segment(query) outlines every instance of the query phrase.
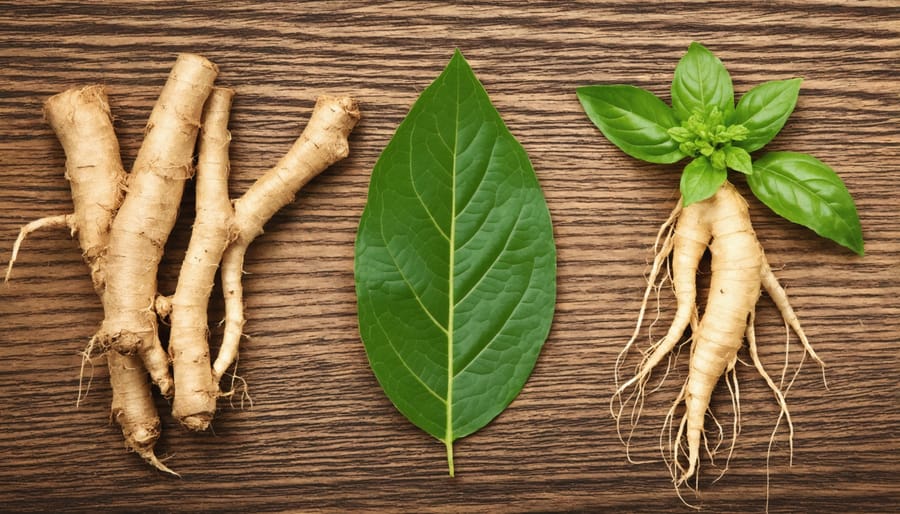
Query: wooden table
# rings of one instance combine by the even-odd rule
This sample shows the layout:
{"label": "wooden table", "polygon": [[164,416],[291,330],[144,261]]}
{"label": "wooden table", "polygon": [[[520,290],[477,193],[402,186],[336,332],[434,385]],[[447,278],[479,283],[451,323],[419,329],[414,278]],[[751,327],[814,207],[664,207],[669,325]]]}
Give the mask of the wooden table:
{"label": "wooden table", "polygon": [[[102,357],[85,371],[93,378],[87,398],[76,408],[82,350],[103,316],[76,243],[63,232],[37,234],[27,242],[10,284],[0,290],[0,511],[273,511],[277,510],[690,512],[677,497],[657,448],[659,427],[685,365],[648,402],[632,451],[642,464],[629,464],[608,409],[615,357],[633,329],[654,234],[676,200],[678,168],[637,163],[616,149],[589,123],[573,93],[577,85],[631,82],[667,98],[673,68],[691,40],[704,42],[730,69],[738,95],[764,80],[805,77],[797,110],[770,148],[812,153],[838,170],[858,203],[868,253],[863,259],[775,216],[756,200],[749,200],[756,230],[816,349],[827,363],[828,389],[815,365],[805,365],[787,396],[795,425],[793,466],[789,466],[786,430],[780,429],[766,470],[768,441],[778,413],[774,398],[752,367],[740,365],[743,428],[726,474],[704,461],[699,502],[707,512],[757,512],[765,509],[767,475],[770,512],[887,512],[900,508],[900,305],[900,191],[897,162],[900,143],[900,7],[895,0],[643,4],[636,2],[439,3],[425,2],[140,3],[4,2],[0,8],[0,232],[4,261],[22,223],[71,210],[62,150],[40,113],[44,99],[73,85],[106,84],[126,169],[134,159],[147,117],[177,52],[203,53],[222,68],[218,83],[237,90],[232,121],[232,194],[237,196],[284,152],[302,129],[317,94],[344,93],[358,97],[364,117],[351,138],[351,156],[319,177],[273,220],[248,254],[245,282],[248,324],[238,374],[247,381],[253,405],[222,400],[212,432],[192,435],[177,427],[164,400],[157,399],[165,430],[157,450],[183,478],[160,474],[124,450],[119,428],[109,422],[110,390]],[[373,165],[418,94],[441,70],[457,46],[464,52],[513,133],[528,151],[548,199],[558,245],[558,305],[553,329],[529,382],[510,408],[484,429],[456,444],[456,479],[447,477],[443,446],[407,422],[381,391],[370,370],[358,335],[353,274],[353,242]],[[784,326],[765,294],[758,308],[757,330],[764,361],[776,372],[783,360]],[[160,290],[170,294],[191,227],[193,193],[191,185],[160,271]],[[722,386],[712,408],[724,422],[730,419],[730,399]],[[223,308],[216,289],[210,319],[221,319]],[[671,295],[662,294],[663,317],[673,308]],[[793,339],[792,366],[801,352]]]}

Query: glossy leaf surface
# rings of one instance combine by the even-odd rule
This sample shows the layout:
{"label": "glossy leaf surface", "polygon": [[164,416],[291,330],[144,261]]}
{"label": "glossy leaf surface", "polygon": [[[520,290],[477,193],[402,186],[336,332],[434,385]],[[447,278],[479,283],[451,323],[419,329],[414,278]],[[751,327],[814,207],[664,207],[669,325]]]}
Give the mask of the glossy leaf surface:
{"label": "glossy leaf surface", "polygon": [[753,162],[753,174],[746,177],[754,195],[780,216],[811,229],[821,236],[832,240],[862,255],[864,250],[861,226],[853,199],[841,179],[830,167],[809,155],[790,152],[772,152]]}
{"label": "glossy leaf surface", "polygon": [[715,168],[706,156],[700,156],[691,161],[684,169],[680,181],[680,190],[682,194],[684,206],[704,200],[715,194],[727,178],[727,172],[725,168]]}
{"label": "glossy leaf surface", "polygon": [[591,120],[610,141],[630,156],[649,162],[658,163],[675,163],[685,156],[679,149],[678,143],[669,135],[668,130],[679,125],[673,111],[664,102],[649,91],[629,85],[597,85],[577,88],[577,95],[586,113]]}
{"label": "glossy leaf surface", "polygon": [[734,97],[732,81],[729,73],[721,61],[711,52],[702,45],[695,42],[690,45],[688,50],[676,67],[671,87],[672,105],[677,117],[682,121],[697,113],[708,115],[714,107],[727,116],[734,112]]}
{"label": "glossy leaf surface", "polygon": [[355,268],[360,331],[373,372],[390,400],[411,422],[446,444],[451,475],[453,473],[452,442],[483,427],[501,412],[521,390],[531,372],[550,328],[555,305],[556,255],[548,207],[527,155],[506,127],[484,89],[461,54],[457,51],[442,74],[422,93],[383,152],[373,170],[368,199],[357,234]]}
{"label": "glossy leaf surface", "polygon": [[796,105],[802,80],[798,78],[789,80],[772,81],[764,83],[753,88],[741,97],[732,118],[733,123],[743,125],[748,131],[747,138],[734,144],[750,152],[759,149],[772,140],[783,127]]}

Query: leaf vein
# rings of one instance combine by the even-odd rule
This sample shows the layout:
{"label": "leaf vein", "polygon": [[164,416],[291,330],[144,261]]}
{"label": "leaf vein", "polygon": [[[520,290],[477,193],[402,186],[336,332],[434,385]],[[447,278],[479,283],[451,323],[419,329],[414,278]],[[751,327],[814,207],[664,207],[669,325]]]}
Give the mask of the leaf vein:
{"label": "leaf vein", "polygon": [[380,317],[376,313],[374,317],[379,327],[391,349],[405,369],[431,394],[436,398],[443,403],[447,401],[442,397],[414,372],[397,348],[390,336],[390,334],[382,322]]}
{"label": "leaf vein", "polygon": [[[449,237],[443,230],[430,210],[425,202],[416,186],[415,180],[413,176],[413,168],[412,157],[413,153],[411,150],[408,152],[409,158],[409,178],[411,187],[419,203],[430,220],[439,233],[445,240],[449,241]],[[410,149],[414,147],[412,142],[414,131],[410,131]]]}
{"label": "leaf vein", "polygon": [[515,223],[508,233],[503,246],[493,259],[490,265],[486,267],[480,277],[473,285],[454,305],[455,307],[463,303],[474,290],[476,290],[481,283],[494,267],[509,247],[513,235],[518,227],[521,220],[523,219],[522,214],[522,210],[521,208],[517,214]]}
{"label": "leaf vein", "polygon": [[[422,299],[402,269],[393,253],[391,251],[388,244],[382,239],[385,244],[385,249],[393,264],[405,284],[412,294],[418,304],[422,310],[439,329],[446,334],[449,330],[439,322],[424,303]],[[378,219],[382,226],[382,234],[384,233],[383,222],[383,218]]]}
{"label": "leaf vein", "polygon": [[[515,302],[516,306],[498,330],[484,346],[457,372],[452,373],[454,378],[462,374],[471,365],[493,344],[509,323],[515,313],[522,304],[522,300],[527,292],[531,289],[527,287],[522,290],[520,297]],[[534,274],[534,261],[529,269],[528,281],[529,285]]]}

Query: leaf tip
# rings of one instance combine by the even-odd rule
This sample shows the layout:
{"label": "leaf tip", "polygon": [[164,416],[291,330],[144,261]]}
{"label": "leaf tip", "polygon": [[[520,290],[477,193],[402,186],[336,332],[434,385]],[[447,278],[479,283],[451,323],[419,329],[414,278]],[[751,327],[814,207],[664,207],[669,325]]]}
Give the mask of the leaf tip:
{"label": "leaf tip", "polygon": [[698,52],[712,54],[712,52],[705,46],[699,42],[693,40],[688,47],[688,52]]}

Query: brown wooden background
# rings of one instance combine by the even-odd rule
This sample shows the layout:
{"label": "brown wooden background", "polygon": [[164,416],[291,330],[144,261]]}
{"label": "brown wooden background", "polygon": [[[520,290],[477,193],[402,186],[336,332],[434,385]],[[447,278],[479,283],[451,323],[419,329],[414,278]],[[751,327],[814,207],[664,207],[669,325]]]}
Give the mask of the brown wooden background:
{"label": "brown wooden background", "polygon": [[[199,52],[221,65],[219,83],[237,90],[233,118],[233,195],[238,195],[285,151],[301,130],[318,93],[349,93],[360,99],[363,119],[351,138],[351,156],[310,184],[295,202],[275,217],[249,253],[245,282],[248,324],[239,372],[249,383],[254,406],[244,410],[223,401],[212,433],[187,434],[174,423],[164,400],[158,400],[165,430],[157,449],[184,478],[165,477],[124,451],[119,429],[108,421],[109,393],[104,360],[97,360],[87,401],[75,408],[81,350],[101,321],[101,310],[75,242],[62,233],[42,233],[29,240],[10,285],[0,290],[0,511],[263,511],[288,510],[688,512],[675,495],[656,448],[660,420],[679,383],[676,377],[651,399],[636,441],[636,455],[654,462],[629,465],[607,408],[615,356],[632,331],[653,236],[676,199],[677,169],[634,162],[604,140],[583,114],[573,92],[578,85],[615,82],[642,85],[667,99],[672,70],[691,40],[702,41],[727,63],[739,95],[764,80],[805,77],[797,110],[771,148],[812,153],[838,170],[857,200],[867,245],[864,259],[776,217],[756,200],[749,202],[758,233],[817,350],[828,363],[827,391],[815,366],[805,366],[788,397],[797,428],[793,466],[789,468],[785,430],[780,430],[771,460],[771,512],[879,512],[900,509],[900,279],[900,174],[900,7],[895,0],[847,2],[803,2],[471,2],[226,2],[220,3],[0,2],[0,244],[3,264],[21,223],[71,209],[62,150],[40,114],[44,99],[71,86],[102,82],[108,89],[126,169],[135,156],[147,116],[177,52]],[[443,446],[407,422],[386,399],[370,371],[358,336],[352,267],[354,235],[374,162],[418,94],[441,70],[456,47],[462,49],[509,126],[530,154],[552,211],[559,252],[557,312],[552,332],[530,380],[513,405],[486,428],[456,444],[457,479],[447,478]],[[777,414],[775,401],[751,366],[740,369],[744,425],[729,472],[715,484],[716,468],[704,463],[701,502],[706,512],[760,512],[765,504],[767,443]],[[757,331],[765,361],[774,371],[782,360],[785,329],[767,297],[760,299]],[[191,185],[159,277],[162,291],[170,294],[189,233],[193,197]],[[730,404],[722,387],[713,408],[727,422]],[[222,300],[215,300],[213,318],[221,317]]]}

